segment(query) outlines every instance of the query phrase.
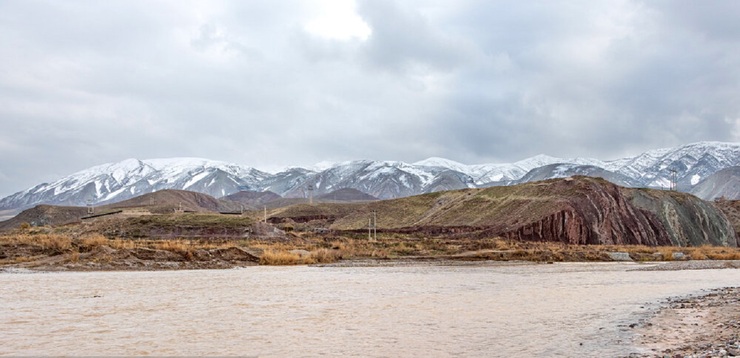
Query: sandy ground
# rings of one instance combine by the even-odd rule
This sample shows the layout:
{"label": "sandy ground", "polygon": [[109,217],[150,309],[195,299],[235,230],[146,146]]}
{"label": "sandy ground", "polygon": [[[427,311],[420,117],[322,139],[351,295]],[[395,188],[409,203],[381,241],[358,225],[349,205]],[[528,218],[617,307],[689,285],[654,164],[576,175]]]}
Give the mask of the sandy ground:
{"label": "sandy ground", "polygon": [[729,357],[740,356],[740,287],[715,290],[703,295],[679,298],[671,298],[650,318],[635,328],[636,340],[635,345],[653,353],[645,354],[640,357]]}

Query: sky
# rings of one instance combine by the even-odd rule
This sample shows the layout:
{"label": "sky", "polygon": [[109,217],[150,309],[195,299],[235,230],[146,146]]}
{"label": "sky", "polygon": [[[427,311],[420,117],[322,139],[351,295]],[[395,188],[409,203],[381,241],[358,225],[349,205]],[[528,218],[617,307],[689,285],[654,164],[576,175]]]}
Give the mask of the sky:
{"label": "sky", "polygon": [[740,1],[627,1],[345,0],[154,1],[150,0],[62,1],[0,0],[0,197],[97,165],[132,158],[199,157],[241,164],[272,172],[291,166],[310,167],[317,163],[364,159],[414,162],[430,157],[442,157],[468,164],[507,163],[542,154],[558,157],[590,157],[606,160],[635,155],[648,150],[704,141],[740,142]]}

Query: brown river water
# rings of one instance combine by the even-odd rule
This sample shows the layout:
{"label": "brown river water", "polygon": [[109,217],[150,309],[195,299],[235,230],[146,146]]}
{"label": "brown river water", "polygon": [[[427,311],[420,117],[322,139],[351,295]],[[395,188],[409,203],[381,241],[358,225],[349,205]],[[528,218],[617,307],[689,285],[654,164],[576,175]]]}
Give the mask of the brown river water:
{"label": "brown river water", "polygon": [[626,263],[445,266],[352,267],[252,267],[231,270],[59,273],[0,273],[0,355],[149,355],[166,356],[189,355],[276,357],[351,356],[362,357],[559,357],[618,357],[641,351],[632,345],[630,324],[642,319],[666,297],[700,293],[707,289],[740,285],[740,270],[630,271],[639,266]]}

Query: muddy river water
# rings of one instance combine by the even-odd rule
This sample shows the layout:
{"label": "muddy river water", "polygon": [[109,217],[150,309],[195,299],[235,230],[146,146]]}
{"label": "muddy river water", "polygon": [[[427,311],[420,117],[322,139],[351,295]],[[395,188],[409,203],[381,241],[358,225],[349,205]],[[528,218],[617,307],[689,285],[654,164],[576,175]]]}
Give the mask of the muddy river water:
{"label": "muddy river water", "polygon": [[740,285],[740,270],[634,271],[635,263],[369,267],[252,267],[232,270],[60,273],[0,273],[0,355],[233,355],[263,357],[334,356],[381,357],[414,356],[466,357],[591,356],[617,357],[640,351],[632,345],[630,324],[636,322],[666,297],[698,293],[706,289]]}

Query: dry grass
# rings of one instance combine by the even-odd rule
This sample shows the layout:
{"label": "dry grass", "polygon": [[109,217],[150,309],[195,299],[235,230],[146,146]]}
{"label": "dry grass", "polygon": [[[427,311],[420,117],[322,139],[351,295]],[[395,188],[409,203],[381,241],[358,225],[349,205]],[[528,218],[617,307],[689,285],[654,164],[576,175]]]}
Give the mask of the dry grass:
{"label": "dry grass", "polygon": [[83,252],[92,250],[100,246],[109,245],[111,240],[102,235],[98,234],[88,235],[83,237],[79,239],[77,244],[79,248],[79,250]]}
{"label": "dry grass", "polygon": [[[288,253],[292,250],[299,249],[311,252],[315,259],[302,258],[284,259],[292,264],[303,264],[317,262],[324,262],[326,254],[330,255],[329,261],[353,258],[385,258],[389,259],[421,257],[473,260],[519,260],[539,262],[570,262],[609,261],[608,252],[626,252],[636,261],[700,260],[704,259],[723,260],[740,260],[740,248],[706,246],[698,247],[654,247],[635,245],[571,245],[562,243],[542,242],[520,242],[498,238],[478,239],[423,239],[394,235],[380,238],[375,243],[363,238],[302,238],[301,241],[273,243],[268,242],[252,243],[245,243],[245,245],[267,251]],[[270,259],[263,262],[279,262]],[[327,250],[318,254],[321,249]]]}
{"label": "dry grass", "polygon": [[182,255],[187,259],[192,259],[197,250],[236,247],[242,247],[261,254],[260,265],[297,265],[334,262],[345,259],[362,258],[396,259],[411,258],[441,258],[459,260],[520,260],[540,262],[579,261],[608,261],[607,252],[626,252],[636,261],[705,260],[740,260],[740,248],[706,246],[696,247],[668,247],[628,246],[570,245],[561,243],[523,242],[495,238],[477,239],[457,238],[453,239],[423,238],[397,234],[379,236],[377,241],[368,241],[365,235],[336,237],[298,236],[290,241],[263,241],[243,239],[239,241],[217,240],[189,240],[185,239],[163,240],[147,240],[113,239],[97,234],[86,235],[74,238],[71,234],[30,233],[17,233],[12,235],[0,236],[0,244],[6,257],[0,260],[0,264],[16,263],[61,254],[71,254],[69,260],[83,260],[79,253],[89,252],[100,246],[107,246],[116,250],[127,250],[142,248],[171,251]]}
{"label": "dry grass", "polygon": [[60,235],[50,234],[43,234],[41,235],[32,236],[31,239],[32,245],[36,245],[40,247],[46,251],[50,251],[54,254],[60,254],[65,252],[71,250],[72,246],[72,240],[68,237]]}
{"label": "dry grass", "polygon": [[331,249],[321,248],[305,253],[300,250],[292,250],[288,251],[284,250],[268,249],[264,250],[259,263],[262,265],[301,265],[321,263],[330,263],[335,262],[341,259],[342,255],[340,251]]}
{"label": "dry grass", "polygon": [[342,258],[343,253],[340,251],[329,249],[322,248],[315,251],[311,252],[311,256],[316,263],[330,263],[338,261]]}
{"label": "dry grass", "polygon": [[302,255],[298,253],[294,252],[279,250],[267,249],[269,250],[265,250],[260,258],[260,265],[297,265],[310,264],[315,263],[312,258],[308,255]]}
{"label": "dry grass", "polygon": [[740,249],[738,248],[719,247],[707,246],[700,246],[702,247],[689,248],[688,253],[692,259],[700,259],[705,256],[707,259],[720,260],[740,260]]}
{"label": "dry grass", "polygon": [[192,241],[178,240],[164,240],[162,241],[154,242],[151,248],[159,250],[171,251],[180,253],[192,251],[193,247]]}

